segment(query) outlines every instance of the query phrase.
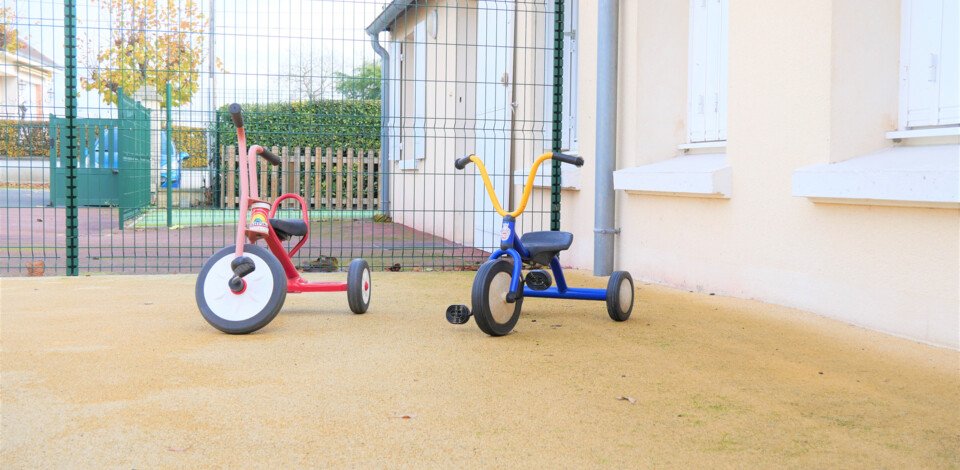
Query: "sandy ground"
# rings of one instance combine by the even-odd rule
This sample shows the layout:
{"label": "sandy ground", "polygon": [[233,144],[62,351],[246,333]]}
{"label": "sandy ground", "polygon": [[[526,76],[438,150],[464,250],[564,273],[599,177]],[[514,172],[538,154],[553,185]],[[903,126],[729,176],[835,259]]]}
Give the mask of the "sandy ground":
{"label": "sandy ground", "polygon": [[[221,334],[203,321],[193,301],[193,275],[15,279],[0,280],[2,362],[0,366],[2,425],[0,457],[3,468],[74,467],[100,468],[353,466],[368,467],[807,467],[958,468],[960,460],[960,353],[917,344],[792,310],[753,302],[640,285],[637,310],[627,323],[612,323],[600,303],[529,299],[515,333],[503,338],[485,337],[473,323],[455,327],[442,319],[446,304],[467,300],[471,273],[375,273],[374,303],[367,315],[351,315],[344,294],[291,294],[276,321],[256,334],[238,337]],[[573,284],[604,285],[604,280],[577,273],[570,275]],[[310,275],[320,279],[341,278],[337,275]]]}

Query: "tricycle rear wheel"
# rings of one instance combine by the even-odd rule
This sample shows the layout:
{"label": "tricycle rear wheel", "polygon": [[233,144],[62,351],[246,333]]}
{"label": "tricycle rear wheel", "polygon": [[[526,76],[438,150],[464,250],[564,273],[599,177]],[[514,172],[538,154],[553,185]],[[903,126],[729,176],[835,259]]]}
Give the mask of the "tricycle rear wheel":
{"label": "tricycle rear wheel", "polygon": [[626,321],[630,317],[634,302],[634,286],[632,278],[629,272],[623,271],[615,271],[609,279],[606,294],[606,304],[608,313],[610,318],[618,322]]}
{"label": "tricycle rear wheel", "polygon": [[356,314],[363,314],[368,310],[371,298],[372,290],[371,272],[368,264],[365,260],[357,258],[352,261],[349,268],[347,284],[348,290],[348,301],[351,311]]}

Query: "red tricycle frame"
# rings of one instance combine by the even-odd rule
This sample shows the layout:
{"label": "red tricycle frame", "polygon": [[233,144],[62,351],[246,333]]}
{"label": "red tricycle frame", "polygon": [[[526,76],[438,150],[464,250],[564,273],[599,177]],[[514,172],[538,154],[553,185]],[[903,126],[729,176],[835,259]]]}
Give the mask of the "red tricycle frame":
{"label": "red tricycle frame", "polygon": [[[265,149],[256,144],[247,149],[245,131],[241,126],[237,130],[239,147],[240,201],[239,214],[237,222],[236,247],[235,253],[238,258],[243,255],[243,248],[247,239],[251,244],[260,239],[265,239],[267,246],[283,267],[286,276],[288,293],[323,292],[339,292],[348,290],[348,283],[335,281],[308,281],[301,276],[293,263],[292,258],[308,240],[310,228],[306,202],[301,196],[291,193],[283,194],[274,201],[269,212],[270,219],[275,216],[281,202],[287,199],[296,199],[300,205],[301,216],[307,227],[307,232],[295,246],[288,252],[271,224],[267,223],[269,230],[267,235],[247,229],[248,210],[253,203],[266,203],[259,198],[256,174],[257,174],[256,158],[265,153]],[[270,162],[278,165],[277,161]]]}

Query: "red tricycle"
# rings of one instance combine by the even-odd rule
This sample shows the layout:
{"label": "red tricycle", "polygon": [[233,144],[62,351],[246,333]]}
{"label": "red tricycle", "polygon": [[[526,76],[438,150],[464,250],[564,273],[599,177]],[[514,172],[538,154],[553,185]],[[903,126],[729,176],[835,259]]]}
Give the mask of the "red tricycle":
{"label": "red tricycle", "polygon": [[[241,107],[235,103],[228,108],[237,130],[239,153],[240,201],[235,244],[221,249],[205,262],[197,280],[195,293],[198,306],[204,318],[214,327],[226,333],[235,334],[251,333],[269,324],[279,312],[288,293],[346,291],[350,309],[357,314],[367,312],[371,297],[371,275],[368,263],[362,259],[354,259],[350,264],[346,282],[311,282],[302,278],[293,263],[292,258],[309,238],[309,223],[307,206],[303,198],[295,194],[282,194],[271,205],[259,199],[256,158],[260,156],[273,165],[279,165],[280,161],[277,156],[259,145],[253,145],[247,150]],[[301,206],[301,219],[274,219],[282,200],[295,199]],[[298,243],[288,252],[282,243],[293,237],[301,237]],[[265,240],[268,249],[256,244],[261,239]],[[251,213],[249,224],[247,220],[248,209]]]}

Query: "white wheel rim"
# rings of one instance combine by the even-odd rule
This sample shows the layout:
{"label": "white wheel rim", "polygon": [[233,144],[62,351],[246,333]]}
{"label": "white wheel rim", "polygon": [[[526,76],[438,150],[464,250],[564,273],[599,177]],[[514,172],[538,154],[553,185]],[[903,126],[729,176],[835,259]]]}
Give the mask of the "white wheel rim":
{"label": "white wheel rim", "polygon": [[630,307],[632,303],[633,297],[633,290],[630,283],[627,279],[623,279],[620,284],[619,295],[620,311],[626,313]]}
{"label": "white wheel rim", "polygon": [[361,279],[361,296],[364,303],[365,304],[369,303],[371,295],[371,288],[372,288],[370,272],[369,269],[364,269]]}
{"label": "white wheel rim", "polygon": [[503,272],[499,272],[492,278],[488,291],[488,305],[492,316],[495,322],[499,324],[504,324],[508,322],[513,315],[515,304],[506,302],[506,296],[509,291],[512,277],[509,273]]}
{"label": "white wheel rim", "polygon": [[234,274],[230,265],[235,256],[231,254],[220,259],[209,270],[204,281],[203,292],[204,299],[210,311],[217,316],[228,321],[242,321],[247,320],[262,312],[270,301],[273,291],[274,277],[269,267],[263,259],[251,253],[243,253],[255,263],[255,271],[243,278],[246,285],[242,293],[236,294],[231,291],[228,285],[228,281]]}

